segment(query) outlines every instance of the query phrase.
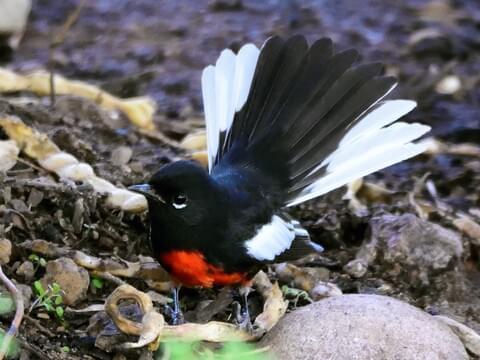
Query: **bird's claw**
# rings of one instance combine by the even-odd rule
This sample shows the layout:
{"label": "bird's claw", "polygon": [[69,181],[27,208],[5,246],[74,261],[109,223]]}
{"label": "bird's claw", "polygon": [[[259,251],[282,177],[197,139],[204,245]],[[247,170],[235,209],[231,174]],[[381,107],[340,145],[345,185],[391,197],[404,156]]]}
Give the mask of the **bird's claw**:
{"label": "bird's claw", "polygon": [[236,324],[240,329],[245,331],[249,333],[253,333],[253,327],[249,313],[248,308],[241,306],[238,302],[234,302],[234,307]]}
{"label": "bird's claw", "polygon": [[185,321],[182,310],[176,309],[168,305],[165,305],[165,312],[167,316],[171,319],[171,325],[180,325],[185,323]]}

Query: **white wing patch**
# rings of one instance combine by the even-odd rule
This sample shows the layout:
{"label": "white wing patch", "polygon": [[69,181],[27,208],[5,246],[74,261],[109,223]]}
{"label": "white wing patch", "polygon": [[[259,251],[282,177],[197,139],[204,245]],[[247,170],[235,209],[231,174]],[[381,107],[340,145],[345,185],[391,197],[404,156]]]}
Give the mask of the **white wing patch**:
{"label": "white wing patch", "polygon": [[251,239],[245,242],[245,246],[249,255],[254,258],[260,261],[265,261],[263,260],[271,261],[286,250],[289,249],[296,236],[296,232],[293,223],[287,222],[275,214],[272,218],[271,222],[261,227],[255,236]]}
{"label": "white wing patch", "polygon": [[430,130],[430,126],[422,125],[417,123],[409,124],[402,122],[391,124],[412,110],[416,105],[415,101],[405,100],[392,100],[383,102],[375,109],[366,115],[355,125],[351,128],[340,142],[338,148],[318,166],[312,170],[310,174],[324,167],[326,167],[326,174],[307,187],[293,200],[286,206],[293,206],[327,193],[352,181],[417,155],[425,151],[428,145],[424,143],[412,143]]}
{"label": "white wing patch", "polygon": [[260,51],[254,44],[246,44],[239,51],[236,56],[231,50],[227,49],[222,52],[215,65],[210,65],[203,70],[202,77],[202,90],[207,132],[207,145],[208,149],[209,171],[212,167],[218,150],[223,144],[220,144],[220,134],[229,130],[232,124],[234,118],[235,112],[240,111],[247,100]]}

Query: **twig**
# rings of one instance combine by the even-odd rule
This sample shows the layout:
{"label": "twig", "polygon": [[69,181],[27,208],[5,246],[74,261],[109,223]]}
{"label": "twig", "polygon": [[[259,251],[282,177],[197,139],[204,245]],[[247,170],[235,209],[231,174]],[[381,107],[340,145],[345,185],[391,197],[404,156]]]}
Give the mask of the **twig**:
{"label": "twig", "polygon": [[68,17],[57,33],[53,35],[50,45],[50,49],[48,63],[48,68],[50,72],[50,105],[53,107],[55,103],[55,99],[54,68],[55,67],[54,60],[54,55],[56,50],[64,41],[68,32],[73,25],[77,21],[82,9],[86,3],[86,0],[81,0],[78,5],[75,9]]}
{"label": "twig", "polygon": [[2,344],[0,344],[0,360],[3,360],[9,348],[10,344],[12,340],[15,336],[21,324],[23,318],[24,312],[24,307],[23,298],[16,287],[14,283],[4,274],[1,265],[0,267],[0,280],[5,286],[12,295],[16,305],[16,310],[14,318],[9,329],[5,335]]}
{"label": "twig", "polygon": [[43,326],[38,320],[26,315],[25,317],[25,321],[26,320],[35,326],[40,331],[48,336],[52,338],[56,336],[53,332]]}

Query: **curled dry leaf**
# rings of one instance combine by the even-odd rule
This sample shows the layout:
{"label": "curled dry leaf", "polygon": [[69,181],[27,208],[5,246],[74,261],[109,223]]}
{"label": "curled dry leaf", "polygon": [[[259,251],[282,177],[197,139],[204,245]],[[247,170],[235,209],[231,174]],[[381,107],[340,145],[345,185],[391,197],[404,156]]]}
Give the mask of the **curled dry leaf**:
{"label": "curled dry leaf", "polygon": [[[175,326],[171,326],[165,325],[163,316],[154,310],[151,298],[146,294],[129,285],[125,284],[117,288],[108,298],[105,304],[105,311],[111,318],[119,329],[126,334],[140,336],[137,342],[126,343],[121,345],[121,349],[129,349],[142,347],[150,344],[155,350],[161,338],[171,338],[182,339],[190,341],[196,341],[194,340],[215,342],[242,341],[252,340],[252,336],[241,330],[231,324],[219,322],[210,322],[206,324],[197,324],[191,323]],[[119,310],[118,304],[125,300],[134,300],[139,306],[144,314],[141,323],[130,320],[124,317]]]}
{"label": "curled dry leaf", "polygon": [[361,213],[367,209],[366,205],[377,203],[386,203],[390,202],[394,192],[377,184],[367,182],[360,178],[348,184],[346,193],[343,197],[344,200],[349,200],[349,206],[355,213]]}
{"label": "curled dry leaf", "polygon": [[432,155],[445,154],[460,155],[469,156],[480,157],[480,147],[475,144],[466,143],[460,144],[454,144],[446,143],[434,138],[430,138],[423,141],[427,142],[428,146],[426,153]]}
{"label": "curled dry leaf", "polygon": [[52,258],[65,256],[72,258],[77,265],[92,271],[96,271],[103,274],[108,273],[114,276],[133,278],[140,278],[144,280],[151,280],[167,282],[170,278],[164,269],[156,262],[148,261],[148,258],[141,262],[126,262],[128,261],[117,262],[110,259],[103,259],[86,254],[82,251],[69,249],[61,247],[55,244],[41,239],[30,241],[26,241],[20,244],[19,247],[43,256]]}
{"label": "curled dry leaf", "polygon": [[206,132],[202,130],[202,131],[195,132],[188,135],[181,141],[180,146],[185,149],[187,150],[196,151],[205,150],[207,147],[207,143]]}
{"label": "curled dry leaf", "polygon": [[[118,98],[106,92],[95,86],[79,81],[70,80],[55,74],[54,79],[55,93],[63,95],[73,95],[87,98],[94,101],[100,106],[108,110],[117,110],[123,112],[132,123],[140,128],[148,130],[154,130],[153,116],[156,109],[155,101],[148,97],[140,97],[125,99]],[[50,74],[44,71],[36,71],[24,76],[13,72],[4,68],[0,68],[0,92],[5,93],[23,91],[30,91],[42,96],[50,95]]]}
{"label": "curled dry leaf", "polygon": [[[128,319],[121,315],[118,305],[122,300],[134,300],[140,306],[145,318],[145,315],[153,310],[153,303],[148,295],[136,289],[132,286],[127,284],[124,284],[115,289],[106,300],[105,307],[105,311],[112,319],[117,327],[123,332],[127,334],[141,336],[143,328],[142,324],[136,322]],[[163,320],[160,326],[163,327]]]}
{"label": "curled dry leaf", "polygon": [[286,283],[293,287],[309,292],[314,288],[319,281],[324,281],[328,280],[329,274],[328,270],[320,267],[316,268],[312,267],[298,267],[292,264],[286,263],[282,263],[274,266],[275,272],[279,279],[282,283]]}
{"label": "curled dry leaf", "polygon": [[473,220],[469,217],[465,215],[459,217],[453,221],[454,226],[458,229],[463,233],[470,237],[475,245],[480,246],[480,225]]}
{"label": "curled dry leaf", "polygon": [[196,161],[206,168],[208,167],[208,155],[207,151],[203,151],[205,150],[201,151],[196,151],[194,152],[190,155],[191,159]]}
{"label": "curled dry leaf", "polygon": [[433,317],[440,321],[449,327],[460,339],[464,345],[466,349],[475,355],[480,357],[480,335],[470,328],[463,324],[455,320],[445,316],[438,315]]}
{"label": "curled dry leaf", "polygon": [[124,189],[119,188],[105,180],[96,176],[91,166],[81,162],[72,155],[62,151],[45,135],[29,127],[18,118],[14,117],[4,117],[0,119],[0,125],[11,139],[16,142],[19,148],[29,156],[37,160],[41,166],[47,170],[54,172],[59,176],[63,178],[75,181],[81,181],[90,184],[96,192],[107,194],[106,202],[108,206],[131,212],[141,212],[147,209],[147,202],[143,195]]}
{"label": "curled dry leaf", "polygon": [[7,171],[9,170],[16,164],[18,155],[20,150],[14,141],[10,140],[0,141],[0,172]]}
{"label": "curled dry leaf", "polygon": [[185,137],[180,143],[180,147],[191,152],[190,157],[191,159],[196,161],[203,165],[204,167],[208,167],[208,154],[206,150],[207,146],[206,132],[203,129],[202,131],[198,131],[190,134]]}
{"label": "curled dry leaf", "polygon": [[253,281],[255,287],[265,300],[263,311],[260,315],[258,315],[254,322],[254,338],[258,339],[274,327],[285,314],[288,307],[288,302],[283,299],[282,292],[278,285],[278,283],[272,284],[264,272],[260,271],[255,277]]}

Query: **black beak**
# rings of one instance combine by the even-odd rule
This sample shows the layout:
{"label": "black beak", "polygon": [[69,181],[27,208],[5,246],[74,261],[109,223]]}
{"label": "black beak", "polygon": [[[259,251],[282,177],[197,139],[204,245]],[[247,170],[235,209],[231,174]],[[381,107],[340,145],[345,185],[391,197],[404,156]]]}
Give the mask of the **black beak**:
{"label": "black beak", "polygon": [[134,192],[139,193],[143,195],[148,198],[154,199],[160,202],[165,204],[166,203],[164,199],[156,193],[153,190],[149,184],[137,184],[135,185],[129,186],[128,189]]}

